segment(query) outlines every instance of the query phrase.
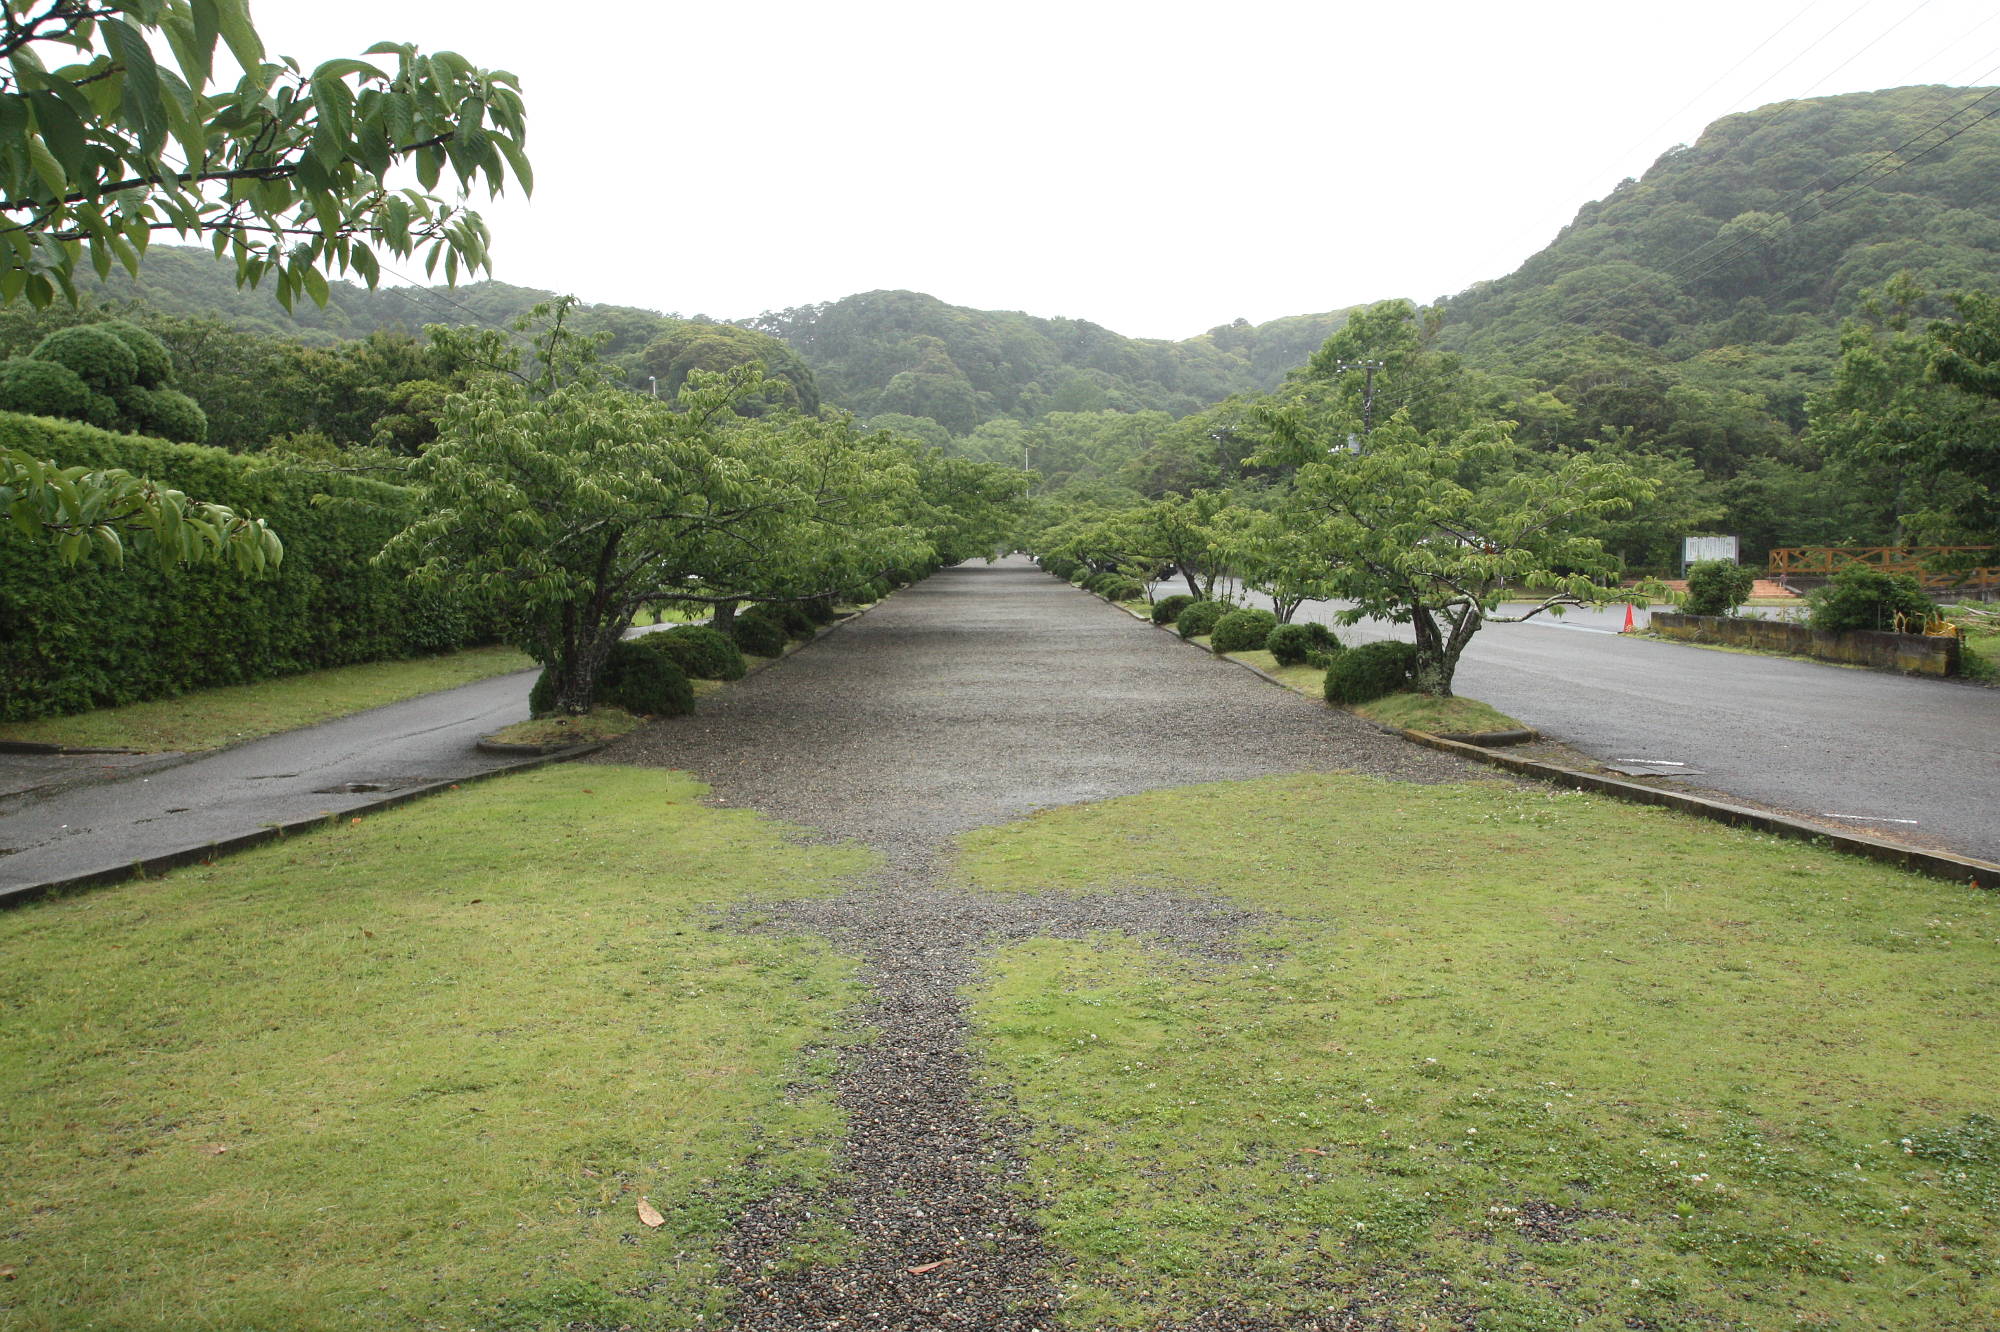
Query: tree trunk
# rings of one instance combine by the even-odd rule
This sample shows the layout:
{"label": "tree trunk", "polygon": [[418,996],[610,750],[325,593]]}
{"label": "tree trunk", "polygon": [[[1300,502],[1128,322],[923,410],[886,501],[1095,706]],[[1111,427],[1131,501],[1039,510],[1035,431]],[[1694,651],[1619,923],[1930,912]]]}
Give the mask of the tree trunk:
{"label": "tree trunk", "polygon": [[726,634],[736,616],[739,603],[732,600],[713,603],[711,627]]}
{"label": "tree trunk", "polygon": [[1457,653],[1449,651],[1443,634],[1433,614],[1419,609],[1413,618],[1415,633],[1416,657],[1412,685],[1415,692],[1438,697],[1450,697]]}

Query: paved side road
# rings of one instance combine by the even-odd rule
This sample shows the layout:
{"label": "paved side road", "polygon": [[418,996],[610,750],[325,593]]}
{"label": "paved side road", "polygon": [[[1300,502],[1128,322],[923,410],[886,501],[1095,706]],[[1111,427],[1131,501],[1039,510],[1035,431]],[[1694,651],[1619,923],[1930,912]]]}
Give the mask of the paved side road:
{"label": "paved side road", "polygon": [[[2000,861],[2000,689],[1766,656],[1719,651],[1600,632],[1610,615],[1485,626],[1460,661],[1455,688],[1539,729],[1546,736],[1611,764],[1634,759],[1666,760],[1654,773],[1861,831]],[[1337,631],[1348,641],[1410,636],[1408,627],[1367,622]],[[1330,621],[1337,608],[1321,603],[1302,610],[1300,618]]]}
{"label": "paved side road", "polygon": [[114,868],[146,857],[199,848],[268,826],[325,813],[336,814],[366,803],[381,791],[475,775],[511,761],[477,751],[479,737],[525,718],[534,671],[498,677],[232,748],[177,766],[55,792],[0,797],[0,896],[28,885]]}

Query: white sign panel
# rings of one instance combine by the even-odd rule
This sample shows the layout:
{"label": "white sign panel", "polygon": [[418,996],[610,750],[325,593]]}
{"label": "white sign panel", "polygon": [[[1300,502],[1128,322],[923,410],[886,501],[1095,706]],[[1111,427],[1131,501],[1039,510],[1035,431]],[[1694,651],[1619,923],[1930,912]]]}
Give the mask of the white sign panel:
{"label": "white sign panel", "polygon": [[1735,536],[1689,536],[1684,539],[1683,564],[1690,564],[1701,561],[1724,559],[1734,562],[1739,562],[1739,538]]}

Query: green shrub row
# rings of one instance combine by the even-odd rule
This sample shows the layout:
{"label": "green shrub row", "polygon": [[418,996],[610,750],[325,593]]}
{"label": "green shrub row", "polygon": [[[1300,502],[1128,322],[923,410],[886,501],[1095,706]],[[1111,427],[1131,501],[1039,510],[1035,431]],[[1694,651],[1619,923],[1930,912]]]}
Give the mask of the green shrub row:
{"label": "green shrub row", "polygon": [[1280,666],[1294,666],[1308,664],[1323,666],[1330,664],[1332,656],[1344,648],[1328,626],[1315,622],[1280,624],[1271,630],[1265,645]]}
{"label": "green shrub row", "polygon": [[1416,662],[1416,648],[1411,644],[1390,639],[1361,645],[1336,654],[1328,667],[1323,687],[1325,699],[1332,703],[1346,705],[1365,703],[1407,689],[1411,682]]}
{"label": "green shrub row", "polygon": [[0,443],[67,465],[122,469],[268,520],[285,543],[285,560],[272,574],[245,576],[224,565],[189,567],[163,572],[137,559],[118,569],[99,564],[64,566],[46,544],[0,528],[0,720],[63,714],[332,666],[442,652],[497,638],[497,620],[467,600],[418,590],[399,571],[371,566],[370,560],[415,511],[411,492],[385,483],[262,463],[224,450],[111,433],[81,424],[0,412]]}
{"label": "green shrub row", "polygon": [[1155,602],[1150,613],[1153,624],[1162,626],[1174,624],[1182,611],[1199,599],[1189,594],[1174,594]]}
{"label": "green shrub row", "polygon": [[1254,608],[1238,608],[1227,613],[1217,621],[1211,635],[1211,646],[1217,653],[1232,653],[1264,650],[1271,631],[1279,625],[1275,613],[1269,610]]}
{"label": "green shrub row", "polygon": [[1215,600],[1198,600],[1181,610],[1174,622],[1181,637],[1185,639],[1210,634],[1221,619],[1235,608],[1228,603]]}

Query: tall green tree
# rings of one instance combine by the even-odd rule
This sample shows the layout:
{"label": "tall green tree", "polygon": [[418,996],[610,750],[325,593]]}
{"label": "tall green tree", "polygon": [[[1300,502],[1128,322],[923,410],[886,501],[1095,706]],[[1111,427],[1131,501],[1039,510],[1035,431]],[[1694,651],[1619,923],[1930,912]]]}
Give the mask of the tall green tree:
{"label": "tall green tree", "polygon": [[[1611,582],[1619,562],[1585,531],[1650,494],[1650,484],[1618,463],[1576,454],[1551,467],[1536,465],[1512,439],[1512,422],[1488,421],[1457,430],[1419,431],[1402,412],[1374,431],[1369,448],[1357,455],[1338,453],[1298,468],[1293,502],[1314,521],[1307,531],[1315,569],[1324,573],[1326,590],[1353,603],[1341,616],[1347,624],[1372,617],[1413,626],[1417,651],[1415,686],[1419,692],[1448,696],[1461,654],[1485,622],[1519,622],[1558,608],[1616,602],[1625,594]],[[1505,595],[1525,588],[1537,596],[1526,608],[1498,614]]]}

